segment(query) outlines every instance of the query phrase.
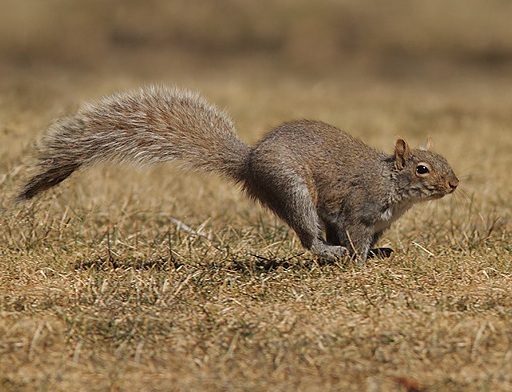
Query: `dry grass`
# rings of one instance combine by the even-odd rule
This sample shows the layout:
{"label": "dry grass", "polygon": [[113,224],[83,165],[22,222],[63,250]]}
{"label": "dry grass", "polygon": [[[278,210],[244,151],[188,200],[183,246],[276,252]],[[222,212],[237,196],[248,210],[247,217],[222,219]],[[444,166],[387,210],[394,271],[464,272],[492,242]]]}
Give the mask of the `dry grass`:
{"label": "dry grass", "polygon": [[[288,16],[286,1],[269,10],[286,19],[289,31],[271,19],[236,40],[232,35],[266,13],[265,8],[230,0],[223,7],[237,6],[248,17],[207,38],[204,14],[197,15],[201,27],[189,39],[203,44],[206,55],[193,45],[192,52],[173,46],[163,57],[161,47],[183,32],[184,24],[164,35],[165,17],[159,12],[159,23],[137,31],[136,24],[111,43],[96,40],[82,51],[73,45],[73,35],[52,47],[48,41],[17,47],[4,38],[0,102],[0,390],[12,391],[302,390],[407,391],[503,391],[512,390],[512,232],[511,215],[512,120],[508,54],[511,36],[491,5],[477,11],[478,2],[468,2],[458,21],[475,18],[472,28],[457,30],[433,8],[414,2],[410,12],[423,11],[414,19],[384,14],[382,35],[373,25],[380,10],[346,1],[333,10],[363,23],[355,26],[362,47],[346,62],[336,60],[336,44],[316,49],[314,31],[324,38],[341,36],[327,0],[315,15],[304,3]],[[240,192],[222,179],[182,173],[167,165],[144,173],[132,168],[96,168],[78,174],[37,201],[13,206],[11,196],[26,175],[31,143],[52,118],[73,109],[80,101],[154,80],[199,89],[211,100],[227,107],[236,120],[243,139],[252,142],[266,130],[284,120],[300,117],[321,119],[346,129],[378,148],[389,150],[398,135],[417,145],[430,133],[437,149],[451,161],[462,182],[455,196],[414,208],[387,233],[381,243],[396,249],[393,259],[372,261],[363,269],[350,264],[320,265],[303,251],[295,235],[269,213],[244,198]],[[49,17],[36,7],[26,17],[36,36],[57,38],[56,31],[40,28]],[[315,60],[299,61],[308,44],[325,63],[311,67]],[[404,34],[416,22],[433,35]],[[136,2],[116,13],[117,29]],[[310,20],[308,34],[297,30],[294,20]],[[90,56],[106,56],[110,49],[116,52],[100,66]],[[411,55],[388,60],[396,46]],[[60,64],[51,56],[64,49],[67,65]],[[256,41],[257,53],[235,50]],[[106,32],[110,26],[105,18],[98,18],[98,30]],[[199,233],[182,230],[172,220],[180,220]],[[500,55],[488,64],[488,44]],[[138,42],[133,52],[125,48],[126,40]],[[137,33],[156,45],[156,50],[138,37]],[[478,34],[478,27],[488,27],[487,35]],[[25,62],[33,51],[37,60]],[[281,43],[267,48],[265,41]],[[95,14],[94,1],[87,12]]]}

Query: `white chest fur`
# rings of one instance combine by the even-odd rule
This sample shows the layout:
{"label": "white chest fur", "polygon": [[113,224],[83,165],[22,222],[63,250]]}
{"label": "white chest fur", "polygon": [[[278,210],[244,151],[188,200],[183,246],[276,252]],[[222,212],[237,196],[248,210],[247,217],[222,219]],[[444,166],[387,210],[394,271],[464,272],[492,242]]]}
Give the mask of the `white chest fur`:
{"label": "white chest fur", "polygon": [[401,216],[414,204],[412,203],[403,203],[399,204],[393,205],[380,214],[379,218],[376,223],[374,232],[377,233],[381,232],[389,228],[393,222],[397,220]]}

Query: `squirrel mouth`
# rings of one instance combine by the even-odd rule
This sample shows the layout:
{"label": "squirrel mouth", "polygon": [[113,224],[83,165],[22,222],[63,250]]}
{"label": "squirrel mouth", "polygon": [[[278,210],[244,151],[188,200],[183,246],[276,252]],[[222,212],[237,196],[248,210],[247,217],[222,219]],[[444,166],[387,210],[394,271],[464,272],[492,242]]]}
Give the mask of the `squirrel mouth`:
{"label": "squirrel mouth", "polygon": [[439,199],[447,195],[454,193],[455,189],[456,188],[449,188],[451,189],[447,189],[443,190],[436,194],[432,195],[431,199],[436,200],[434,199]]}
{"label": "squirrel mouth", "polygon": [[447,191],[449,192],[441,192],[433,195],[428,199],[431,200],[436,200],[442,198],[448,194],[453,192],[451,191]]}

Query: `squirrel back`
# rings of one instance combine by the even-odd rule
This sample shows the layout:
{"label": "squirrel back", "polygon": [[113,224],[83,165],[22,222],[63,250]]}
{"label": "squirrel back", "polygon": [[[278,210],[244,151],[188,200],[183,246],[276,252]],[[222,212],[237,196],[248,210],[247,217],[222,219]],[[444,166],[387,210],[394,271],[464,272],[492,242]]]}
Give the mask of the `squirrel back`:
{"label": "squirrel back", "polygon": [[265,205],[294,229],[304,247],[323,259],[338,260],[348,255],[357,256],[363,261],[373,254],[390,255],[390,249],[372,249],[385,230],[416,202],[440,198],[452,192],[458,187],[458,180],[445,158],[431,151],[429,142],[423,149],[411,149],[403,139],[396,140],[394,152],[390,155],[376,150],[335,127],[322,122],[301,120],[285,123],[270,132],[253,148],[238,140],[233,123],[227,114],[193,93],[175,89],[151,87],[137,91],[115,95],[84,106],[76,115],[57,121],[43,138],[39,148],[39,172],[29,180],[18,196],[18,200],[28,199],[62,181],[78,169],[102,162],[129,162],[143,165],[174,160],[190,169],[220,173],[241,184],[249,196]]}

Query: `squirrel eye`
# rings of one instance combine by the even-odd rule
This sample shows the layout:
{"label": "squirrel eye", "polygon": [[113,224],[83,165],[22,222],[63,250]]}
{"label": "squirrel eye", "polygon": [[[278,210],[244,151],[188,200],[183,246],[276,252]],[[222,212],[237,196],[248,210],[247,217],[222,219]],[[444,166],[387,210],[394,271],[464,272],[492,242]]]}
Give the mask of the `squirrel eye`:
{"label": "squirrel eye", "polygon": [[420,175],[424,175],[429,173],[429,170],[427,166],[423,165],[418,165],[416,168],[416,173]]}

